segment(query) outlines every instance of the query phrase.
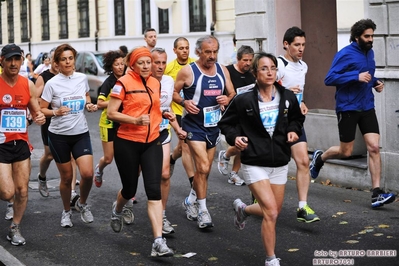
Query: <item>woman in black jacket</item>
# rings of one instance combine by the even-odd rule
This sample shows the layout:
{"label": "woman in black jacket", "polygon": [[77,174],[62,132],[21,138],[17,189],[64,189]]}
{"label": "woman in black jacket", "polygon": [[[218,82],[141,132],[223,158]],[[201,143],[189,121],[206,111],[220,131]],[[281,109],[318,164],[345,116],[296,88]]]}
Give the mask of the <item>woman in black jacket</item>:
{"label": "woman in black jacket", "polygon": [[236,214],[234,220],[235,226],[240,230],[244,229],[246,217],[252,214],[262,216],[263,218],[261,229],[263,243],[266,253],[265,265],[279,265],[279,260],[275,256],[274,252],[276,239],[275,228],[277,218],[282,206],[291,152],[288,143],[296,141],[300,135],[305,118],[302,114],[295,96],[291,91],[287,90],[276,82],[277,60],[273,55],[262,52],[256,55],[252,63],[252,70],[256,80],[256,86],[249,92],[236,96],[218,124],[228,143],[241,151],[241,160],[244,179],[250,190],[257,200],[259,204],[247,206],[239,199],[235,200],[233,204]]}

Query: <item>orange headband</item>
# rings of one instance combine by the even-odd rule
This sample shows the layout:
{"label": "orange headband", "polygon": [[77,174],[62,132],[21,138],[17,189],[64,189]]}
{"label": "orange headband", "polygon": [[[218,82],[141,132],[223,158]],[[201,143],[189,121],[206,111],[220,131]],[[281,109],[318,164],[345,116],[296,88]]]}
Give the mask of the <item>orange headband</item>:
{"label": "orange headband", "polygon": [[131,68],[137,60],[141,57],[147,56],[151,58],[152,61],[152,59],[151,54],[149,50],[145,47],[140,47],[142,48],[136,48],[132,53],[130,57],[130,59],[129,64]]}

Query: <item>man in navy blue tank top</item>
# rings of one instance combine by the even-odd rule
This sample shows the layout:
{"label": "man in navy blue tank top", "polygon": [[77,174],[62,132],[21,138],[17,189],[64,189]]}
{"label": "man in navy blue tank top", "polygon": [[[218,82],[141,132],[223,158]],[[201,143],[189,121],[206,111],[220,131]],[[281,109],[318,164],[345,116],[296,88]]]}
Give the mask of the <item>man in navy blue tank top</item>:
{"label": "man in navy blue tank top", "polygon": [[[235,94],[228,70],[223,66],[216,62],[219,49],[219,41],[213,36],[205,36],[197,39],[195,51],[199,59],[181,69],[176,78],[173,100],[177,103],[184,107],[182,119],[182,127],[187,133],[186,141],[191,151],[195,164],[196,172],[195,170],[193,186],[188,197],[184,200],[183,205],[185,209],[188,220],[196,220],[200,229],[204,228],[213,227],[212,219],[206,207],[207,181],[216,149],[216,146],[219,140],[220,132],[217,126],[221,113],[228,104]],[[180,95],[180,91],[183,89],[184,99]]]}

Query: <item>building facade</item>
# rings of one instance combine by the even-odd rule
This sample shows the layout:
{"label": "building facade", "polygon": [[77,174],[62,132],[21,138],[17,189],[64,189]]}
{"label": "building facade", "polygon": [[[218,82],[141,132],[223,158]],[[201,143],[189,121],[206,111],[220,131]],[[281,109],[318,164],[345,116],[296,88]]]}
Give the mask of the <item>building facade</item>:
{"label": "building facade", "polygon": [[[194,51],[195,41],[203,35],[212,34],[218,38],[220,42],[219,60],[223,63],[228,60],[234,47],[232,40],[234,33],[234,1],[230,0],[79,0],[5,0],[1,2],[0,23],[0,46],[10,43],[15,43],[19,45],[26,51],[30,51],[33,58],[41,52],[45,52],[62,43],[69,43],[79,51],[106,51],[116,49],[121,45],[125,45],[130,49],[137,46],[144,45],[143,33],[146,28],[154,28],[158,34],[157,46],[164,48],[170,55],[169,60],[174,59],[173,48],[173,41],[178,37],[184,36],[191,42],[191,56],[195,57]],[[157,3],[161,6],[168,5],[166,9],[158,8]]]}

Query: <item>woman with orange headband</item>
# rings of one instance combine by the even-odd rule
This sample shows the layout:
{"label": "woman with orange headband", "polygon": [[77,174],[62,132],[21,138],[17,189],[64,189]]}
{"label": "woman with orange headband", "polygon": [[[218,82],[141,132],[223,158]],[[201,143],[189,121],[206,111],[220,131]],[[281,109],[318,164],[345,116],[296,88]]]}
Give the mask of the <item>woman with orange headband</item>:
{"label": "woman with orange headband", "polygon": [[[136,194],[138,182],[140,167],[143,175],[144,185],[148,200],[147,209],[154,237],[154,242],[152,246],[151,256],[173,256],[173,251],[166,245],[166,241],[162,236],[162,213],[161,190],[160,186],[161,180],[163,155],[162,147],[159,143],[159,127],[163,118],[171,120],[175,119],[175,114],[165,111],[161,113],[160,104],[160,84],[158,80],[151,76],[151,69],[152,59],[150,51],[144,47],[134,48],[126,57],[128,68],[127,74],[119,79],[114,86],[110,95],[107,113],[109,119],[120,124],[114,143],[114,157],[121,178],[122,188],[118,193],[116,202],[112,205],[111,226],[115,232],[120,232],[123,227],[123,205]],[[119,109],[123,106],[122,112]]]}

